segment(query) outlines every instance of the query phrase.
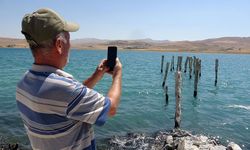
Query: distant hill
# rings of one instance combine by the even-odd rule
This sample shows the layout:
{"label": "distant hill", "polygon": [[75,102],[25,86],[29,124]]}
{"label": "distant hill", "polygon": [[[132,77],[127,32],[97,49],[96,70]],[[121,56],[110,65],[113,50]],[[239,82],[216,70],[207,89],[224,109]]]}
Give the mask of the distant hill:
{"label": "distant hill", "polygon": [[[87,50],[96,49],[107,49],[108,46],[113,45],[117,46],[119,49],[136,50],[152,50],[165,51],[180,52],[184,51],[193,52],[204,52],[227,53],[250,53],[250,37],[224,37],[220,38],[209,39],[196,41],[179,41],[157,40],[148,39],[128,40],[110,40],[90,38],[72,40],[71,43],[72,48],[79,49],[89,49]],[[21,39],[4,38],[0,38],[0,47],[29,47],[25,40]]]}
{"label": "distant hill", "polygon": [[28,43],[27,45],[26,40],[22,39],[7,38],[1,38],[0,36],[0,47],[13,47],[20,48],[24,48],[28,47]]}

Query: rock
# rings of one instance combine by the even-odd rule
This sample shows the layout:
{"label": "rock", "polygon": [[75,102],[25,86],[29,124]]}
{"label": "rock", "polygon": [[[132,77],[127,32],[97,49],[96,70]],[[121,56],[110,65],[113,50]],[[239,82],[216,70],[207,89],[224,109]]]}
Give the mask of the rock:
{"label": "rock", "polygon": [[166,142],[167,144],[171,144],[172,146],[173,141],[173,137],[170,135],[169,134],[166,138]]}
{"label": "rock", "polygon": [[226,150],[242,150],[239,145],[235,144],[234,142],[230,142],[227,147]]}
{"label": "rock", "polygon": [[216,145],[214,146],[209,148],[209,150],[226,150],[226,147],[222,145]]}
{"label": "rock", "polygon": [[178,145],[177,150],[192,150],[193,143],[191,143],[193,142],[186,139],[181,139]]}
{"label": "rock", "polygon": [[192,144],[191,150],[199,150],[199,148],[197,146],[193,145]]}
{"label": "rock", "polygon": [[205,135],[193,135],[186,131],[182,130],[178,129],[180,130],[175,130],[168,132],[159,132],[153,136],[149,136],[145,134],[137,134],[131,133],[126,136],[122,136],[122,137],[115,136],[111,139],[109,141],[108,150],[115,150],[119,149],[126,150],[156,150],[160,149],[169,150],[241,150],[241,149],[237,144],[233,143],[229,143],[228,147],[226,147],[222,145],[217,141],[219,141],[219,137],[214,137],[214,138],[203,136]]}
{"label": "rock", "polygon": [[209,149],[215,145],[211,144],[203,144],[205,145],[201,145],[200,144],[199,149],[204,150],[211,150]]}
{"label": "rock", "polygon": [[199,148],[199,146],[207,143],[208,137],[201,135],[199,136],[194,136],[192,140],[194,145],[198,146]]}

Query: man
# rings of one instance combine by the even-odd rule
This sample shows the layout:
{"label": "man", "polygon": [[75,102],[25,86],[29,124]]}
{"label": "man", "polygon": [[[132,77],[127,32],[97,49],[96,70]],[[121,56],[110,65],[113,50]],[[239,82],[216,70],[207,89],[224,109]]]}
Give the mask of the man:
{"label": "man", "polygon": [[[116,65],[113,71],[109,73],[109,69],[106,65],[106,60],[103,60],[98,66],[94,73],[86,80],[82,83],[77,81],[68,73],[62,70],[67,63],[70,45],[70,36],[69,32],[77,31],[80,27],[76,24],[67,22],[55,12],[50,9],[40,9],[30,14],[25,15],[22,21],[22,31],[29,45],[34,58],[34,63],[31,69],[27,71],[17,86],[16,95],[17,105],[24,123],[31,145],[33,149],[47,150],[68,149],[80,150],[85,149],[95,149],[95,140],[92,124],[102,125],[105,123],[107,116],[111,116],[115,115],[118,106],[121,93],[121,88],[122,66],[118,58],[116,61]],[[112,75],[113,81],[106,97],[91,89],[98,83],[106,72]]]}

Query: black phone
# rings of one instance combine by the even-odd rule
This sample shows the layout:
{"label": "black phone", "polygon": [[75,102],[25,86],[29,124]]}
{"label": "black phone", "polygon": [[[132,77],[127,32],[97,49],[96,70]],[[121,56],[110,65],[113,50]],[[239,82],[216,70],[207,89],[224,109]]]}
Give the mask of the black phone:
{"label": "black phone", "polygon": [[110,46],[108,47],[107,58],[107,65],[110,69],[110,71],[114,71],[113,70],[116,64],[117,51],[117,47],[115,46]]}

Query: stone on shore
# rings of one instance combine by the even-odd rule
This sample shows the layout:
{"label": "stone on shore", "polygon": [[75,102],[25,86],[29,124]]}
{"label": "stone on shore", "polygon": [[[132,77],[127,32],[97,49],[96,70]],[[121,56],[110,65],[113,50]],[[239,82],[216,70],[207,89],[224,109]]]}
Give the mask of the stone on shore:
{"label": "stone on shore", "polygon": [[114,137],[109,140],[108,149],[111,150],[115,150],[119,149],[126,150],[126,149],[133,150],[159,150],[157,149],[166,150],[241,150],[241,149],[237,144],[233,143],[228,143],[230,144],[226,147],[218,143],[218,139],[211,138],[203,135],[193,135],[190,133],[186,131],[178,129],[178,130],[167,131],[165,132],[161,131],[155,134],[155,136],[148,136],[144,134],[130,133],[126,136],[119,137],[117,136]]}
{"label": "stone on shore", "polygon": [[234,142],[230,142],[227,147],[226,150],[242,150],[239,145],[235,144]]}

